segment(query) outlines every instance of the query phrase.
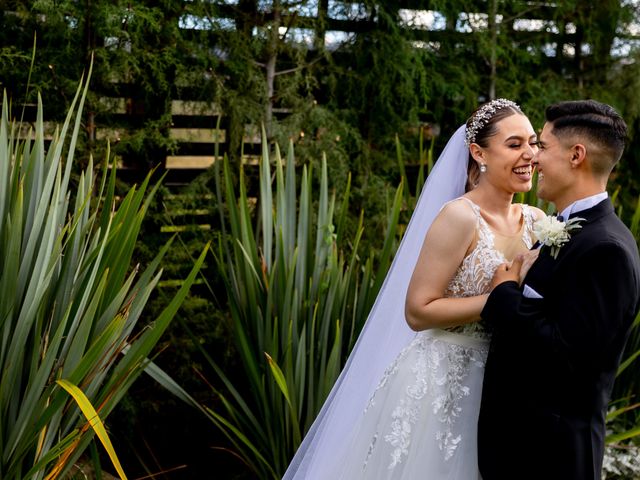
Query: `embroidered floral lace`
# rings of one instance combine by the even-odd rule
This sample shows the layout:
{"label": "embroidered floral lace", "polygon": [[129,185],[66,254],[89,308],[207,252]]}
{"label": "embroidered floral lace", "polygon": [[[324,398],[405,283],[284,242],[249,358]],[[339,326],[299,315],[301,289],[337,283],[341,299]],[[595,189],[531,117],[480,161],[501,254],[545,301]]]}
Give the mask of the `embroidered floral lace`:
{"label": "embroidered floral lace", "polygon": [[[477,219],[478,237],[476,246],[470,254],[465,257],[445,292],[445,296],[457,298],[475,296],[489,292],[490,282],[497,267],[506,261],[504,255],[494,247],[495,237],[489,226],[482,216],[479,207],[463,196],[473,209]],[[524,221],[524,228],[522,239],[525,246],[529,249],[533,246],[533,224],[535,219],[531,210],[527,205],[522,205]],[[448,330],[476,337],[489,338],[482,322],[474,322],[466,325],[451,328]]]}
{"label": "embroidered floral lace", "polygon": [[[378,398],[389,384],[402,368],[410,370],[411,374],[405,374],[409,380],[390,413],[390,423],[383,423],[371,439],[363,469],[383,438],[391,447],[388,469],[393,469],[407,458],[415,430],[422,427],[419,416],[425,402],[430,402],[430,408],[426,414],[434,416],[439,425],[435,433],[435,440],[445,461],[452,458],[465,433],[456,429],[456,421],[462,413],[461,400],[471,394],[467,376],[473,367],[484,367],[489,342],[477,342],[478,347],[454,343],[430,334],[426,331],[418,334],[387,369],[368,405],[367,411],[375,406]],[[493,233],[481,215],[479,207],[469,201],[477,217],[478,240],[474,249],[464,260],[447,288],[445,296],[458,298],[478,295],[488,292],[491,279],[498,265],[506,261],[504,255],[495,249]],[[473,324],[452,328],[447,331],[478,339],[488,340],[489,334],[480,321]],[[532,247],[533,212],[523,204],[524,229],[523,241],[527,248]]]}

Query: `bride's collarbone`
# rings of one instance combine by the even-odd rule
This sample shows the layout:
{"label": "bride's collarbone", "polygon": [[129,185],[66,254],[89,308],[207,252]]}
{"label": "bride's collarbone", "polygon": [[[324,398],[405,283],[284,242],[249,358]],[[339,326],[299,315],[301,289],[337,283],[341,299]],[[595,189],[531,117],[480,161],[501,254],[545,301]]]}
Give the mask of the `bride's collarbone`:
{"label": "bride's collarbone", "polygon": [[514,237],[521,236],[524,225],[524,216],[520,207],[519,206],[517,211],[511,211],[507,218],[503,215],[492,215],[491,213],[481,210],[480,214],[482,218],[493,233],[503,237]]}

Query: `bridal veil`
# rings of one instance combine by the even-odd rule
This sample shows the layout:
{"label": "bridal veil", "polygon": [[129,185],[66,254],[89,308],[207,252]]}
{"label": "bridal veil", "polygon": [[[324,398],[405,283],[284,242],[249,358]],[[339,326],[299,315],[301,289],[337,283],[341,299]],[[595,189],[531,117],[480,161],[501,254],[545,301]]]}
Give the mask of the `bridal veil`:
{"label": "bridal veil", "polygon": [[426,234],[433,220],[445,203],[464,194],[467,177],[468,149],[465,143],[465,128],[463,124],[450,139],[427,179],[393,262],[363,329],[347,362],[316,419],[304,439],[282,480],[325,480],[327,468],[341,456],[348,444],[351,431],[363,412],[386,368],[409,343],[415,334],[407,325],[404,314],[404,305],[407,288]]}

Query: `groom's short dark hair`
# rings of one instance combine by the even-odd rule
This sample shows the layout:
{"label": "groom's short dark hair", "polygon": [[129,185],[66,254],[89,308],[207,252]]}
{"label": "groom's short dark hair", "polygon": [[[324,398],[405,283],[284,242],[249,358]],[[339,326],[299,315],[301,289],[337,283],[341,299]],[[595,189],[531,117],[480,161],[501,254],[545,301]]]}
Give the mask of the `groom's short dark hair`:
{"label": "groom's short dark hair", "polygon": [[602,165],[594,164],[596,168],[601,167],[604,173],[609,173],[620,159],[625,146],[627,135],[627,126],[623,119],[614,108],[606,104],[592,100],[581,100],[579,101],[565,101],[548,106],[545,113],[547,122],[554,124],[551,133],[559,138],[574,136],[582,137],[591,141],[601,148],[608,158]]}

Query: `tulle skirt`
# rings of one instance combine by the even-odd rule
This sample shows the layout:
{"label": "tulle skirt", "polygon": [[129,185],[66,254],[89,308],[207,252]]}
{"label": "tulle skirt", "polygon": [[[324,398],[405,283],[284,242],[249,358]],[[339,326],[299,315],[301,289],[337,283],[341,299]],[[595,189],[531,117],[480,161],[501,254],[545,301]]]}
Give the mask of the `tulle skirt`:
{"label": "tulle skirt", "polygon": [[388,368],[351,436],[349,447],[333,466],[327,466],[327,479],[365,480],[388,479],[450,479],[471,480],[480,479],[477,458],[477,426],[485,362],[488,351],[488,339],[440,330],[428,330],[418,334]]}

